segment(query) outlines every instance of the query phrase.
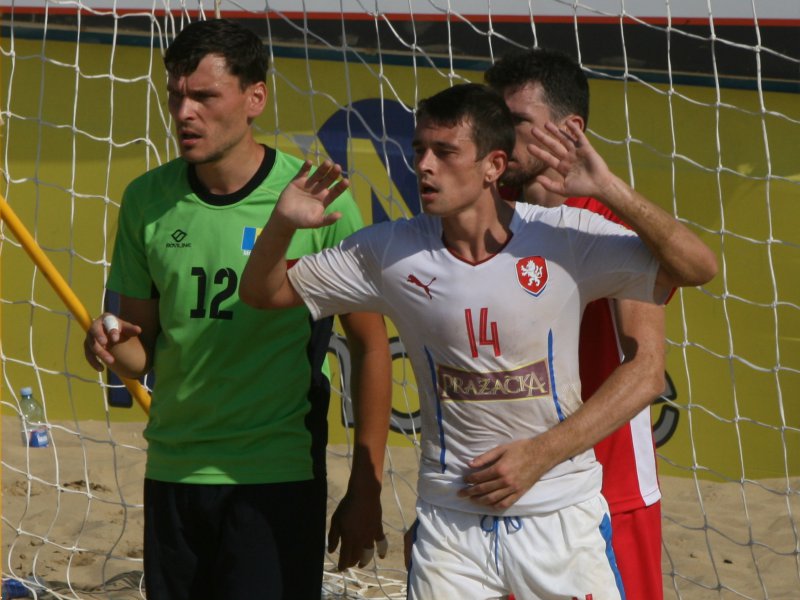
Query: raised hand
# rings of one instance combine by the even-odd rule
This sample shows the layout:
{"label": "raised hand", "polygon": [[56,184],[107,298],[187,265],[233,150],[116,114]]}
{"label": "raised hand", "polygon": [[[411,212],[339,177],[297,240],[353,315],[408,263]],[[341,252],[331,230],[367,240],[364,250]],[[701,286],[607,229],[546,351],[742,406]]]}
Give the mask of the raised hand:
{"label": "raised hand", "polygon": [[602,198],[616,177],[609,169],[602,157],[597,153],[580,127],[575,122],[567,121],[564,130],[558,128],[555,124],[548,122],[543,129],[536,127],[531,132],[540,144],[529,144],[527,148],[531,154],[561,175],[561,180],[555,180],[545,175],[538,176],[537,181],[547,190],[566,197],[577,196],[591,196]]}
{"label": "raised hand", "polygon": [[273,215],[284,223],[296,229],[307,228],[317,228],[329,225],[341,218],[340,212],[325,214],[327,207],[349,187],[349,180],[341,178],[342,168],[330,160],[326,160],[310,175],[312,164],[306,160],[294,178],[281,194]]}

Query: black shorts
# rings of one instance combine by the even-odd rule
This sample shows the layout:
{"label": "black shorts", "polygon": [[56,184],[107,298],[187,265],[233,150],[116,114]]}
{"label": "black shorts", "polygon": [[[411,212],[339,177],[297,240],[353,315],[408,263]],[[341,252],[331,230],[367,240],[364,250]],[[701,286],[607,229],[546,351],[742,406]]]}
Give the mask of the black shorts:
{"label": "black shorts", "polygon": [[326,500],[327,491],[325,480],[270,484],[203,485],[163,482],[146,479],[144,487],[144,568],[147,600],[218,600],[230,598],[320,600],[325,544]]}

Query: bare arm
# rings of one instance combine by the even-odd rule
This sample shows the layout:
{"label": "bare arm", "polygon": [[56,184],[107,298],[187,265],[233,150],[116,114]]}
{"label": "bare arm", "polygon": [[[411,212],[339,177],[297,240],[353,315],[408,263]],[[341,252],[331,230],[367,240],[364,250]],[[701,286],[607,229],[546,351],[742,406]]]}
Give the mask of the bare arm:
{"label": "bare arm", "polygon": [[340,213],[325,214],[326,209],[350,184],[341,178],[341,167],[327,160],[309,177],[311,165],[307,160],[296,176],[283,191],[270,218],[256,242],[243,272],[239,288],[240,299],[247,304],[256,308],[285,308],[302,304],[302,300],[288,280],[285,254],[294,233],[297,229],[323,227],[331,224],[340,218]]}
{"label": "bare arm", "polygon": [[711,280],[717,273],[716,255],[695,234],[671,215],[642,196],[609,170],[605,162],[594,149],[579,126],[575,122],[568,121],[564,132],[551,123],[546,124],[546,131],[536,128],[532,131],[541,145],[528,145],[529,152],[557,171],[563,177],[563,181],[556,181],[545,176],[538,177],[537,181],[549,191],[565,196],[595,196],[610,208],[639,235],[661,265],[656,282],[662,288],[671,289],[675,287],[701,285]]}
{"label": "bare arm", "polygon": [[100,371],[106,366],[122,377],[134,379],[144,376],[151,369],[156,338],[160,330],[159,307],[159,299],[138,299],[121,295],[120,300],[119,329],[107,331],[103,323],[103,317],[111,313],[106,313],[95,319],[87,332],[84,342],[85,357],[91,366]]}
{"label": "bare arm", "polygon": [[355,420],[355,430],[353,464],[346,494],[333,514],[328,539],[328,551],[333,553],[341,538],[341,548],[338,567],[341,571],[356,564],[364,567],[364,549],[372,549],[377,541],[384,539],[380,498],[384,460],[391,410],[391,359],[383,316],[373,313],[352,313],[339,317],[346,333],[352,361],[351,386]]}
{"label": "bare arm", "polygon": [[471,462],[471,466],[481,469],[466,478],[467,483],[474,485],[463,490],[460,495],[472,498],[476,502],[506,509],[515,502],[547,472],[557,465],[590,448],[613,432],[653,402],[664,389],[664,307],[627,300],[617,302],[618,327],[625,359],[587,401],[572,415],[548,431],[532,439],[517,441],[497,447]]}
{"label": "bare arm", "polygon": [[[391,372],[387,333],[382,316],[370,313],[355,313],[341,317],[349,343],[353,360],[352,382],[356,420],[356,438],[352,472],[347,493],[332,517],[328,548],[332,552],[342,539],[339,568],[343,569],[362,561],[364,548],[373,549],[376,541],[384,539],[381,518],[380,494],[389,416],[391,408]],[[341,177],[341,167],[326,160],[313,174],[309,175],[311,164],[306,162],[292,181],[283,191],[273,212],[252,250],[240,282],[239,295],[243,302],[257,308],[282,308],[301,304],[302,300],[287,277],[286,252],[295,231],[302,228],[317,228],[330,225],[341,217],[339,213],[325,214],[326,209],[350,184]]]}

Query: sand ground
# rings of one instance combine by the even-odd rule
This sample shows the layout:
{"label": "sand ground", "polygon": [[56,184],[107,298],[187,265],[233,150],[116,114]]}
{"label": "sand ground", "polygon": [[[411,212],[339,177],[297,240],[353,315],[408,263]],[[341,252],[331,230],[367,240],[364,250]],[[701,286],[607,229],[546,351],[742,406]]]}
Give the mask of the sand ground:
{"label": "sand ground", "polygon": [[[145,456],[141,424],[90,422],[52,425],[50,448],[27,450],[21,443],[17,419],[4,417],[2,434],[2,516],[3,576],[25,577],[34,574],[68,598],[111,598],[115,600],[141,598],[141,491]],[[671,478],[662,478],[665,546],[663,560],[665,598],[702,599],[740,597],[800,600],[800,579],[798,530],[800,526],[800,479],[758,481],[744,485]],[[405,574],[402,553],[402,534],[414,519],[417,460],[415,449],[391,447],[387,456],[383,498],[385,528],[389,542],[389,554],[373,568],[338,574],[331,572],[325,581],[329,597],[403,597]],[[349,458],[347,446],[329,447],[329,515],[346,487]]]}

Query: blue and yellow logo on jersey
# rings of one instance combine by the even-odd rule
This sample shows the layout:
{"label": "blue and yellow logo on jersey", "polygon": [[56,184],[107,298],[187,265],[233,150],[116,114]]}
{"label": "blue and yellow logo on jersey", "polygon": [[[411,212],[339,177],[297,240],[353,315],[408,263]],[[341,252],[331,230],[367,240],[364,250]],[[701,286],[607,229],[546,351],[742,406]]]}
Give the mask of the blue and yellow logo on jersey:
{"label": "blue and yellow logo on jersey", "polygon": [[261,233],[263,228],[259,227],[250,227],[246,226],[243,228],[242,243],[241,247],[244,255],[250,256],[249,255],[253,248],[257,238]]}

